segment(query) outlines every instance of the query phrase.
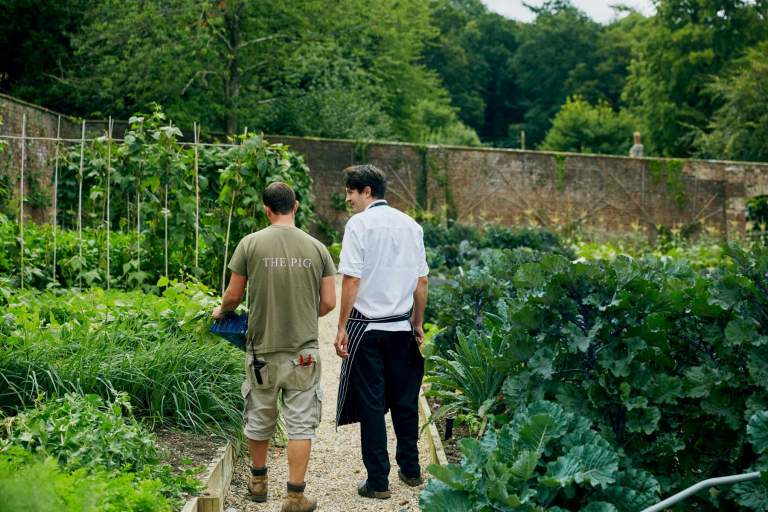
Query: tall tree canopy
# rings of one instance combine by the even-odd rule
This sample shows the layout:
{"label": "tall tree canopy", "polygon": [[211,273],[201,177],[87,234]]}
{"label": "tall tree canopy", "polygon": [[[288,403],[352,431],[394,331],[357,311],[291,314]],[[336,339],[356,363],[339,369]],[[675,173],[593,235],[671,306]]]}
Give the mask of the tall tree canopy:
{"label": "tall tree canopy", "polygon": [[767,15],[768,3],[745,0],[662,0],[657,5],[657,12],[637,43],[624,96],[625,100],[642,120],[649,140],[657,152],[663,155],[686,156],[690,154],[693,142],[699,130],[705,128],[717,105],[707,86],[714,77],[720,75],[731,61],[743,55],[745,50],[768,35]]}
{"label": "tall tree canopy", "polygon": [[536,18],[532,23],[521,25],[519,40],[520,44],[511,62],[525,113],[522,126],[525,130],[529,141],[537,145],[544,137],[556,112],[578,85],[577,78],[581,81],[590,79],[597,65],[597,45],[600,33],[600,26],[566,1],[547,2],[537,12]]}
{"label": "tall tree canopy", "polygon": [[[211,131],[231,133],[245,128],[283,134],[461,144],[480,144],[519,147],[521,130],[526,130],[528,148],[542,144],[562,108],[558,137],[563,136],[563,119],[607,117],[625,120],[609,125],[623,132],[611,135],[612,141],[623,136],[626,121],[642,132],[647,154],[762,159],[766,143],[743,140],[760,121],[759,100],[748,106],[750,89],[760,90],[768,29],[767,0],[656,0],[656,13],[649,17],[617,6],[615,19],[607,24],[596,23],[567,0],[548,0],[540,7],[530,7],[536,18],[528,24],[490,13],[481,0],[261,0],[146,0],[138,3],[109,0],[0,0],[0,87],[1,91],[69,113],[95,117],[111,115],[126,118],[135,111],[149,111],[156,102],[179,124],[188,125],[195,119]],[[593,147],[594,140],[571,141],[568,147]],[[567,102],[568,98],[583,98],[583,103]]]}

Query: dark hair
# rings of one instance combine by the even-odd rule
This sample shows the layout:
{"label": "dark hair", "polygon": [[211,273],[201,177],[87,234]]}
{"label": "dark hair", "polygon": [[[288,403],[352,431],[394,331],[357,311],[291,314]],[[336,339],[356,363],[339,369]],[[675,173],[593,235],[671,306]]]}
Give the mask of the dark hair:
{"label": "dark hair", "polygon": [[271,209],[274,213],[284,215],[292,212],[296,201],[296,195],[290,186],[282,182],[275,182],[266,187],[262,195],[263,204]]}
{"label": "dark hair", "polygon": [[386,178],[383,172],[376,167],[370,164],[347,167],[344,171],[346,175],[346,186],[348,189],[355,190],[362,192],[366,186],[370,186],[371,194],[374,198],[383,198],[386,191]]}

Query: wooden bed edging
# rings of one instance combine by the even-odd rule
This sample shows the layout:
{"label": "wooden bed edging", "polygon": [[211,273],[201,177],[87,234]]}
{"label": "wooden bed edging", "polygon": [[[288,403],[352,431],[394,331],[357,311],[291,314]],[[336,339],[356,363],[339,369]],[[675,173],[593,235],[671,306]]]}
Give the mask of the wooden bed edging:
{"label": "wooden bed edging", "polygon": [[444,465],[448,464],[447,458],[445,453],[439,433],[434,423],[431,422],[431,410],[422,389],[420,390],[419,399],[419,414],[424,425],[427,425],[427,438],[430,451],[430,457],[433,464]]}
{"label": "wooden bed edging", "polygon": [[229,442],[224,446],[218,449],[213,461],[208,466],[201,479],[205,486],[205,490],[198,496],[190,498],[183,507],[181,512],[223,512],[223,505],[230,485],[236,458],[234,446]]}

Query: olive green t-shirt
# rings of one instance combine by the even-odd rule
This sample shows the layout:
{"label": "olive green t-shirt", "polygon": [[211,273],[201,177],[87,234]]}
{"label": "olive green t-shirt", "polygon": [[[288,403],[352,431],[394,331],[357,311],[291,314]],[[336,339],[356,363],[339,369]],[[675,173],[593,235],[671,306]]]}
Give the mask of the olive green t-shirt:
{"label": "olive green t-shirt", "polygon": [[322,278],[335,275],[336,269],[328,250],[322,243],[295,226],[273,225],[264,229],[246,236],[240,241],[229,263],[229,269],[238,274],[247,276],[249,291],[249,315],[247,336],[249,344],[257,354],[262,354],[283,351],[298,351],[303,348],[318,347],[318,325],[320,282]]}

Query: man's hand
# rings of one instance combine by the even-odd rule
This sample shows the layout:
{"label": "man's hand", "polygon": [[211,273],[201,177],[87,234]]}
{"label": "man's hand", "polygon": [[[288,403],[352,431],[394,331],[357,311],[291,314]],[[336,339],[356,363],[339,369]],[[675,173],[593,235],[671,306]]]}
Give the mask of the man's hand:
{"label": "man's hand", "polygon": [[416,341],[419,346],[423,345],[424,337],[424,332],[423,325],[421,324],[413,324],[413,328],[415,336]]}
{"label": "man's hand", "polygon": [[348,344],[349,342],[346,327],[339,327],[334,345],[337,355],[343,359],[348,358]]}
{"label": "man's hand", "polygon": [[219,320],[223,318],[223,314],[221,310],[221,306],[218,306],[213,309],[212,316],[214,320]]}

